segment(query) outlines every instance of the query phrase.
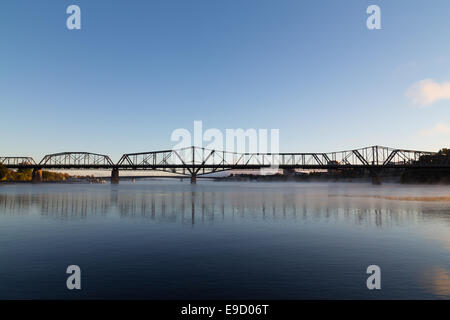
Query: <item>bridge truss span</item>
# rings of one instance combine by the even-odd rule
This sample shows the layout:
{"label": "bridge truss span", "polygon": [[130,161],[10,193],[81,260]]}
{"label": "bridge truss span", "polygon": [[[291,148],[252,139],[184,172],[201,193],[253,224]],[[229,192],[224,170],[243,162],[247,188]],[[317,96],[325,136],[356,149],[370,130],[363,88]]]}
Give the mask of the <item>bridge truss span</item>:
{"label": "bridge truss span", "polygon": [[33,158],[31,157],[24,157],[18,156],[14,157],[5,156],[7,157],[0,157],[0,163],[7,167],[10,166],[17,166],[17,167],[21,166],[34,165],[36,164]]}
{"label": "bridge truss span", "polygon": [[[233,167],[233,162],[230,156],[231,152],[218,151],[204,148],[192,147],[188,147],[179,149],[158,151],[124,154],[116,165],[122,169],[136,170],[145,169],[156,170],[185,175],[190,175],[205,174],[224,170],[225,168],[229,169]],[[234,152],[234,158],[238,159],[238,154]]]}
{"label": "bridge truss span", "polygon": [[120,168],[133,170],[148,169],[166,171],[174,173],[193,175],[198,175],[234,169],[252,169],[269,168],[292,169],[322,169],[345,168],[369,168],[407,167],[419,164],[421,157],[436,154],[432,152],[399,149],[377,146],[369,147],[345,151],[322,153],[240,153],[215,150],[197,147],[189,147],[180,149],[124,154],[116,165]]}
{"label": "bridge truss span", "polygon": [[64,152],[46,155],[45,155],[38,165],[41,167],[56,168],[82,168],[86,169],[93,168],[109,168],[114,167],[114,163],[109,156],[100,154],[85,152]]}

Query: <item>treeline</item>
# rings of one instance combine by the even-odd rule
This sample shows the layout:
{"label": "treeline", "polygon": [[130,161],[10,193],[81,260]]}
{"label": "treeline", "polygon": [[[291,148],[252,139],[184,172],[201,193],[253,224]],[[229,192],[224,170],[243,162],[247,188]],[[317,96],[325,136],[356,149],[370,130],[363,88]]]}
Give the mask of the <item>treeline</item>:
{"label": "treeline", "polygon": [[[8,169],[4,165],[0,164],[0,181],[14,182],[23,181],[32,181],[32,169],[19,169],[16,171]],[[70,175],[66,173],[60,173],[48,171],[42,171],[42,181],[63,181],[69,179]]]}
{"label": "treeline", "polygon": [[[401,177],[401,183],[411,183],[432,184],[439,183],[450,184],[450,169],[417,169],[413,170],[405,170]],[[442,148],[437,154],[429,156],[423,156],[418,160],[418,164],[425,164],[446,165],[450,164],[450,148]]]}

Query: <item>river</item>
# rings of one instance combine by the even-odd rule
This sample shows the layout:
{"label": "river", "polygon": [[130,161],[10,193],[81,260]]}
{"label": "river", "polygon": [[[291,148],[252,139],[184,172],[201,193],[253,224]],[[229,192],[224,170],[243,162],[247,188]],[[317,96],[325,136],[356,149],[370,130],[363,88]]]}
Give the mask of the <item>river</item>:
{"label": "river", "polygon": [[[0,299],[78,299],[82,298],[163,299],[450,299],[450,186],[425,186],[386,184],[381,186],[359,183],[255,183],[200,181],[195,185],[176,180],[139,180],[135,183],[123,181],[118,185],[102,184],[0,184]],[[77,264],[81,269],[82,290],[68,290],[66,286],[66,267]],[[381,271],[381,290],[368,290],[366,269],[369,265],[378,265]]]}

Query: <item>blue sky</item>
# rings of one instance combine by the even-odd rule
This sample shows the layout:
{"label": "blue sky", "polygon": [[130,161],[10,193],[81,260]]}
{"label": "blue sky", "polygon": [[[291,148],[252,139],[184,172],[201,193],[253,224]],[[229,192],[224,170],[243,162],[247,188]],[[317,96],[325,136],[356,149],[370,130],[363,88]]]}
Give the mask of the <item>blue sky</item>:
{"label": "blue sky", "polygon": [[[202,120],[204,128],[276,128],[280,129],[280,150],[288,152],[333,151],[377,144],[404,148],[432,150],[449,145],[450,137],[450,44],[448,40],[450,5],[449,0],[418,1],[347,0],[343,1],[255,0],[84,1],[46,0],[37,1],[3,0],[0,5],[0,65],[1,155],[30,155],[39,160],[46,153],[66,151],[87,151],[109,154],[116,161],[122,153],[166,149],[176,144],[169,139],[173,130],[179,128],[193,129],[193,120]],[[66,29],[66,8],[73,3],[79,5],[82,12],[82,30]],[[366,7],[372,4],[380,5],[382,30],[366,29]]]}

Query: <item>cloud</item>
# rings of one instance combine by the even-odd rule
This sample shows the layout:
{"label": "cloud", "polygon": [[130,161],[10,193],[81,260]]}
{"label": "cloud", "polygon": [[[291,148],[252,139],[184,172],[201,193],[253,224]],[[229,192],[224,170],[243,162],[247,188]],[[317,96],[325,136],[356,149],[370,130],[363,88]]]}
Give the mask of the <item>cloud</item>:
{"label": "cloud", "polygon": [[421,135],[426,136],[434,136],[441,135],[450,134],[450,125],[448,125],[443,123],[439,123],[434,126],[434,127],[427,129],[421,130],[420,133]]}
{"label": "cloud", "polygon": [[450,82],[437,83],[431,79],[424,79],[414,84],[408,89],[406,93],[407,97],[411,99],[414,103],[423,106],[427,106],[432,104],[437,101],[441,100],[450,99]]}

